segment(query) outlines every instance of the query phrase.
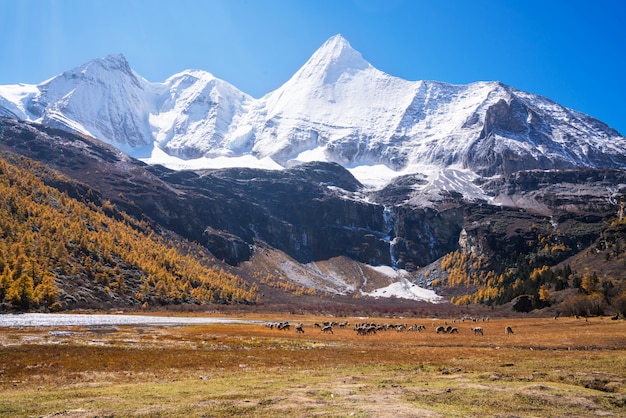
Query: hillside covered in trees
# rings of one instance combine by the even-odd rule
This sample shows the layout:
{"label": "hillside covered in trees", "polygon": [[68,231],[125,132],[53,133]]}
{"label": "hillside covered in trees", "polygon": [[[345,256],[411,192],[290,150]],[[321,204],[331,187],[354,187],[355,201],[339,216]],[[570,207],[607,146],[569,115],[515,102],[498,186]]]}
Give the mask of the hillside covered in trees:
{"label": "hillside covered in trees", "polygon": [[572,249],[562,242],[556,234],[546,233],[547,228],[538,233],[539,228],[533,226],[532,232],[536,238],[525,242],[526,251],[510,252],[498,270],[493,270],[493,261],[473,253],[465,253],[459,250],[449,253],[440,260],[439,267],[443,274],[432,283],[442,292],[451,294],[451,302],[458,305],[481,304],[496,306],[513,302],[514,309],[525,312],[532,310],[552,307],[555,313],[571,316],[618,314],[626,315],[626,286],[623,269],[626,265],[626,218],[616,218],[605,225],[598,240],[584,251],[568,257]]}
{"label": "hillside covered in trees", "polygon": [[203,304],[224,303],[255,303],[257,289],[239,277],[223,270],[205,248],[155,230],[145,221],[139,221],[128,215],[87,187],[28,158],[3,152],[0,156],[0,305],[2,311],[51,310],[121,306],[148,306],[183,303]]}

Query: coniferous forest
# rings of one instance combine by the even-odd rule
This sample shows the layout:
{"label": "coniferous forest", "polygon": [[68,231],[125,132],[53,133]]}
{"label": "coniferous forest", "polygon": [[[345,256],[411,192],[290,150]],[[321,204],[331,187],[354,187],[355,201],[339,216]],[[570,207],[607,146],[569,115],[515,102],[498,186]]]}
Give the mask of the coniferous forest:
{"label": "coniferous forest", "polygon": [[[88,292],[100,293],[97,300],[109,299],[109,306],[134,304],[145,307],[163,304],[192,303],[198,304],[217,303],[253,303],[256,299],[256,287],[236,276],[221,269],[208,252],[200,246],[178,239],[170,239],[154,230],[147,222],[137,220],[118,210],[110,202],[101,200],[95,192],[63,175],[25,157],[3,154],[0,158],[0,301],[3,310],[32,310],[51,311],[76,307],[94,307]],[[68,292],[67,286],[73,286],[77,291]],[[58,189],[47,184],[64,185]]]}

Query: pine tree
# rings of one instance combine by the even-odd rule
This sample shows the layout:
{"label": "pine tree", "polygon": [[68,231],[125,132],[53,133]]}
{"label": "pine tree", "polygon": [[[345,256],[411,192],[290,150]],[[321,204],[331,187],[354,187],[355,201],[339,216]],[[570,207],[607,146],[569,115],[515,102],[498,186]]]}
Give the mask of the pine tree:
{"label": "pine tree", "polygon": [[49,309],[58,303],[58,299],[60,292],[56,284],[54,275],[50,273],[46,273],[43,277],[40,284],[35,287],[34,292],[34,298],[35,302],[39,304],[44,306]]}
{"label": "pine tree", "polygon": [[26,274],[22,274],[18,279],[13,281],[6,297],[15,309],[28,310],[35,301],[34,298],[34,285],[32,277]]}

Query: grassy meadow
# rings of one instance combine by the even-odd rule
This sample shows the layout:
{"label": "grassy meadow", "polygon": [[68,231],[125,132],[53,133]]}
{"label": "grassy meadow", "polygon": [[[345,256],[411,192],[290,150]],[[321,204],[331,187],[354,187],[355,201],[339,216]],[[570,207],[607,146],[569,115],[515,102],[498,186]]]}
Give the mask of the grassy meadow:
{"label": "grassy meadow", "polygon": [[[586,319],[564,318],[493,319],[479,322],[423,318],[340,318],[350,322],[346,328],[333,327],[333,333],[324,333],[313,325],[333,318],[289,315],[274,318],[244,317],[259,323],[181,326],[49,327],[0,328],[0,417],[210,417],[233,416],[275,417],[312,416],[358,417],[550,417],[626,416],[626,321],[600,317]],[[362,322],[425,325],[422,332],[388,330],[369,335],[357,335],[352,324]],[[291,330],[270,329],[264,322],[290,320]],[[446,324],[459,328],[456,334],[436,334],[435,327]],[[475,335],[470,328],[481,325],[485,335]],[[302,322],[305,333],[295,333],[293,325]],[[511,326],[515,334],[505,335],[506,325]]]}

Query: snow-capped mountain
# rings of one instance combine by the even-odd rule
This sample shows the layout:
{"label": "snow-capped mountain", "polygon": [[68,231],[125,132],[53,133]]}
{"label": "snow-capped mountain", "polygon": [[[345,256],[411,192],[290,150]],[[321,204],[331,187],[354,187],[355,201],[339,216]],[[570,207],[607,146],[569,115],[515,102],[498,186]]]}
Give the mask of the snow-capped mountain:
{"label": "snow-capped mountain", "polygon": [[289,81],[258,100],[204,71],[184,71],[160,83],[148,82],[133,71],[122,55],[114,55],[92,61],[37,85],[0,86],[0,114],[54,126],[94,136],[148,162],[166,162],[175,167],[171,157],[177,157],[178,166],[256,165],[260,160],[277,168],[313,160],[337,162],[359,174],[359,167],[383,167],[388,177],[428,170],[454,170],[486,176],[511,173],[519,170],[586,167],[626,168],[626,138],[600,121],[546,99],[496,82],[479,82],[466,85],[456,85],[431,81],[407,81],[381,72],[368,63],[342,36],[336,35],[323,44]]}
{"label": "snow-capped mountain", "polygon": [[154,141],[160,149],[170,154],[186,158],[197,158],[203,156],[213,157],[223,155],[229,156],[233,154],[229,147],[237,148],[236,139],[227,134],[233,125],[234,119],[246,111],[246,106],[254,99],[233,86],[205,71],[189,70],[175,75],[166,80],[163,85],[153,85],[153,91],[157,92],[155,111],[149,114],[150,125],[153,129]]}
{"label": "snow-capped mountain", "polygon": [[[6,109],[20,119],[40,122],[46,125],[62,128],[93,136],[111,143],[135,147],[147,145],[152,142],[151,130],[146,116],[154,110],[154,100],[148,93],[150,84],[135,73],[122,55],[111,55],[104,59],[96,59],[70,71],[65,72],[36,86],[24,86],[24,92],[18,96],[20,101],[11,101],[11,95],[4,95],[4,86],[0,93],[9,103],[9,107],[2,103]],[[19,90],[14,86],[9,87],[13,91]]]}
{"label": "snow-capped mountain", "polygon": [[3,114],[93,136],[104,141],[120,147],[132,155],[140,156],[154,145],[171,154],[186,158],[192,158],[212,154],[224,144],[224,134],[232,123],[233,116],[242,113],[242,105],[252,99],[229,84],[204,71],[188,70],[172,76],[162,83],[150,83],[134,72],[122,55],[111,55],[101,59],[96,59],[35,86],[22,85],[0,87],[0,109],[4,108]]}

